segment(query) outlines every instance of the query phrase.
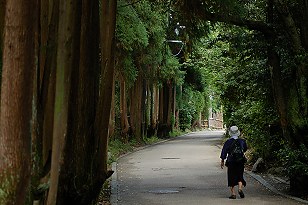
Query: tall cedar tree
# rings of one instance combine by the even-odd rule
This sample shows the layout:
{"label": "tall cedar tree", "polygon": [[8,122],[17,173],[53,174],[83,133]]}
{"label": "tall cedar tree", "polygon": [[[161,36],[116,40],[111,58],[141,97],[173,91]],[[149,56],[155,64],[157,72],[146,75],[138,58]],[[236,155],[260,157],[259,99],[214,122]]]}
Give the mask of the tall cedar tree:
{"label": "tall cedar tree", "polygon": [[5,10],[5,17],[3,59],[2,82],[1,88],[0,141],[0,204],[24,204],[26,195],[29,188],[30,178],[31,156],[31,126],[33,79],[35,67],[35,48],[34,44],[35,28],[35,19],[36,15],[37,1],[25,1],[7,0]]}

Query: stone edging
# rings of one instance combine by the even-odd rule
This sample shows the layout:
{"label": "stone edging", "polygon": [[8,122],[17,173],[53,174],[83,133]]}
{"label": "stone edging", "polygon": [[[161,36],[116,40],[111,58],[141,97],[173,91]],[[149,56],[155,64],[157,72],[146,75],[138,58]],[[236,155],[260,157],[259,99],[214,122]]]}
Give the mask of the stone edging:
{"label": "stone edging", "polygon": [[300,198],[285,194],[276,189],[275,187],[270,184],[259,175],[256,174],[250,171],[245,171],[245,173],[246,173],[259,182],[265,187],[274,193],[277,194],[286,198],[292,199],[302,203],[308,204],[308,201]]}

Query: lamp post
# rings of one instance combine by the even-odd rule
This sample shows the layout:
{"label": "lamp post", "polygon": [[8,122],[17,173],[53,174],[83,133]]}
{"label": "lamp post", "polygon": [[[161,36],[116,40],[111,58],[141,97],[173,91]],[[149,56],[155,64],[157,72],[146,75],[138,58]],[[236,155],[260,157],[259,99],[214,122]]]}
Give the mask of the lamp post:
{"label": "lamp post", "polygon": [[[179,40],[166,40],[167,43],[176,43],[181,44],[181,47],[178,52],[178,53],[172,55],[177,56],[182,52],[180,51],[182,51],[185,44],[183,41]],[[177,37],[178,36],[179,36],[181,30],[185,29],[186,28],[185,26],[181,26],[179,22],[178,21],[175,27],[174,31]],[[172,16],[170,13],[170,17],[172,20]]]}

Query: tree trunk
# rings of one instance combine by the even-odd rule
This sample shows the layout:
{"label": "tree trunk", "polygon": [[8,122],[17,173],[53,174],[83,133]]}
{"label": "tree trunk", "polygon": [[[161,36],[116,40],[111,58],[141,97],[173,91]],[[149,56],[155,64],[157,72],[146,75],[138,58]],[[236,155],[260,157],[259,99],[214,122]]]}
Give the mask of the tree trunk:
{"label": "tree trunk", "polygon": [[[73,57],[78,65],[74,65],[74,70],[72,77],[69,106],[69,124],[67,137],[63,160],[64,162],[60,175],[59,188],[59,196],[57,200],[57,204],[90,204],[96,197],[102,184],[101,179],[101,171],[93,166],[100,160],[100,156],[96,155],[96,142],[97,136],[94,135],[94,124],[96,112],[99,77],[99,10],[97,1],[85,0],[78,4],[83,6],[77,9],[75,32],[74,30],[76,40],[74,46],[75,53]],[[78,16],[82,17],[79,20]]]}
{"label": "tree trunk", "polygon": [[35,47],[34,43],[35,35],[35,26],[36,10],[32,8],[37,8],[36,1],[24,1],[8,0],[6,5],[5,24],[5,31],[3,53],[3,62],[1,94],[0,135],[0,156],[2,156],[0,160],[0,204],[24,204],[26,194],[29,189],[31,160],[31,124],[33,85],[33,80],[35,68]]}
{"label": "tree trunk", "polygon": [[161,124],[164,122],[164,105],[165,107],[164,102],[164,87],[160,87],[159,90],[159,103],[158,118],[158,123]]}
{"label": "tree trunk", "polygon": [[6,0],[0,0],[0,57],[3,55],[1,55],[2,53],[3,37],[4,25],[5,9]]}
{"label": "tree trunk", "polygon": [[[40,177],[44,177],[50,170],[51,164],[52,136],[53,136],[54,116],[55,89],[56,79],[56,75],[57,41],[58,25],[59,15],[59,0],[53,0],[50,23],[45,21],[43,22],[48,24],[48,37],[46,47],[46,57],[42,58],[41,57],[40,66],[44,67],[39,70],[43,72],[39,76],[39,94],[38,105],[40,106],[38,110],[39,114],[38,113],[40,128],[39,134],[43,136],[42,143],[42,156],[43,170]],[[45,181],[46,184],[46,178]]]}
{"label": "tree trunk", "polygon": [[171,123],[172,109],[173,105],[172,107],[173,101],[173,87],[171,79],[170,81],[168,81],[167,85],[166,83],[168,90],[168,98],[167,96],[168,101],[167,106],[168,104],[167,108],[168,106],[167,110],[167,114],[166,112],[167,117],[166,122],[167,120],[167,126],[170,127],[171,127]]}
{"label": "tree trunk", "polygon": [[289,130],[289,123],[287,113],[287,104],[285,94],[285,90],[282,81],[281,77],[281,73],[280,62],[278,54],[272,49],[274,48],[269,47],[268,52],[268,61],[270,68],[271,73],[271,77],[273,92],[276,105],[278,109],[279,119],[280,117],[280,122],[283,133],[284,138],[288,141],[290,142],[291,140]]}
{"label": "tree trunk", "polygon": [[305,50],[307,51],[308,49],[308,24],[307,26],[308,18],[308,0],[301,0],[301,4],[300,4],[302,9],[301,11],[302,19],[301,17],[300,27],[300,31],[302,44]]}
{"label": "tree trunk", "polygon": [[[171,131],[171,123],[170,118],[171,120],[172,106],[172,84],[168,82],[169,83],[164,83],[163,87],[160,90],[160,94],[159,113],[159,118],[158,133],[158,137],[166,137],[168,136],[170,131]],[[171,97],[170,95],[171,93]]]}
{"label": "tree trunk", "polygon": [[176,100],[177,98],[180,99],[181,99],[182,91],[182,86],[177,87],[179,88],[175,88],[175,89],[174,93],[175,92],[174,96],[175,100],[175,106],[174,110],[175,108],[174,114],[175,120],[174,124],[175,122],[174,127],[177,129],[179,129],[179,110],[180,104],[179,106]]}
{"label": "tree trunk", "polygon": [[96,152],[97,156],[101,160],[96,162],[95,166],[97,170],[101,172],[101,176],[98,182],[102,184],[106,179],[108,175],[107,170],[107,150],[108,146],[109,124],[111,108],[111,102],[112,88],[114,79],[115,55],[114,51],[115,47],[115,35],[116,15],[117,1],[111,0],[101,0],[101,9],[102,7],[100,22],[101,40],[100,38],[101,54],[101,78],[99,92],[99,97],[96,116],[95,121],[95,134],[98,138],[96,145]]}
{"label": "tree trunk", "polygon": [[[147,83],[145,90],[146,88],[145,97],[146,95],[145,109],[145,132],[146,132],[145,136],[152,136],[154,135],[150,132],[148,132],[151,125],[151,101],[153,93],[152,94],[151,88],[151,84],[153,83]],[[151,135],[148,135],[149,134]]]}
{"label": "tree trunk", "polygon": [[172,131],[173,129],[175,117],[175,113],[176,97],[176,88],[172,80],[171,80],[167,83],[168,91],[168,101],[167,118],[167,125],[169,130]]}
{"label": "tree trunk", "polygon": [[141,143],[142,141],[142,122],[143,110],[141,109],[142,107],[142,95],[143,83],[142,76],[139,74],[136,81],[135,82],[133,87],[132,88],[130,99],[130,123],[132,130],[132,132],[134,136],[138,143]]}
{"label": "tree trunk", "polygon": [[[268,62],[271,74],[271,78],[273,93],[279,116],[281,128],[282,128],[283,137],[288,141],[290,141],[290,134],[288,129],[289,125],[287,113],[287,104],[286,99],[284,93],[284,89],[281,77],[281,72],[280,61],[279,57],[277,53],[274,49],[275,45],[272,43],[276,41],[274,41],[273,36],[269,36],[268,47]],[[273,19],[274,11],[273,12],[274,5],[274,1],[276,0],[269,0],[268,3],[267,18],[267,22],[269,23],[273,23]]]}
{"label": "tree trunk", "polygon": [[50,186],[47,201],[48,205],[56,204],[57,202],[58,187],[59,181],[59,176],[62,171],[63,160],[64,156],[64,150],[68,133],[68,108],[71,85],[71,75],[74,63],[77,59],[74,59],[75,55],[74,51],[76,38],[74,37],[76,14],[77,2],[72,0],[66,1],[60,0],[59,7],[59,19],[58,42],[57,56],[56,79],[55,102],[54,121],[51,165],[50,182]]}
{"label": "tree trunk", "polygon": [[154,95],[153,100],[153,111],[152,126],[157,132],[157,127],[158,121],[160,102],[160,97],[159,99],[160,95],[159,90],[157,83],[156,82],[153,86],[153,91]]}
{"label": "tree trunk", "polygon": [[140,107],[141,113],[140,111],[141,117],[141,138],[143,142],[145,136],[147,136],[147,131],[146,127],[147,127],[146,121],[147,115],[147,103],[146,105],[147,99],[147,80],[143,79],[142,78],[141,87],[141,102]]}
{"label": "tree trunk", "polygon": [[289,34],[290,39],[292,43],[289,45],[292,45],[294,50],[297,51],[301,50],[302,46],[299,31],[293,18],[289,10],[287,3],[282,3],[281,0],[273,0],[273,2],[283,23],[285,27],[285,31]]}
{"label": "tree trunk", "polygon": [[128,138],[129,124],[127,114],[127,106],[126,89],[126,83],[124,78],[122,74],[119,75],[120,85],[120,113],[121,117],[120,121],[121,127],[121,135],[125,142],[128,143]]}
{"label": "tree trunk", "polygon": [[157,93],[156,84],[152,83],[151,83],[149,87],[149,94],[150,100],[149,98],[150,114],[150,122],[148,129],[148,133],[150,136],[154,136],[157,135],[157,118],[158,114],[157,110],[159,102],[158,104],[157,99]]}
{"label": "tree trunk", "polygon": [[114,78],[112,85],[113,83],[112,88],[111,103],[111,107],[109,123],[109,139],[110,139],[114,136],[115,128],[115,80]]}
{"label": "tree trunk", "polygon": [[[29,204],[33,203],[33,200],[37,198],[37,188],[40,183],[40,176],[42,169],[42,136],[40,132],[39,133],[40,127],[40,122],[38,116],[40,112],[39,111],[40,107],[38,102],[40,90],[39,92],[39,82],[40,84],[39,75],[39,71],[40,67],[38,62],[35,66],[35,70],[33,78],[33,88],[32,121],[31,145],[31,191],[28,192],[27,201],[26,203]],[[34,28],[35,34],[34,42],[35,48],[35,55],[40,60],[40,50],[41,40],[39,37],[41,32],[40,27],[40,18],[41,8],[40,10],[41,2],[37,1],[38,4],[36,9],[39,9],[35,13],[39,14],[35,19],[35,30]]]}
{"label": "tree trunk", "polygon": [[[4,22],[5,12],[5,8],[6,0],[0,0],[0,84],[1,86],[1,82],[2,74],[1,76],[2,66],[2,55],[3,45],[4,29]],[[1,89],[0,91],[0,100],[1,98]],[[0,111],[1,109],[1,104],[0,106]]]}
{"label": "tree trunk", "polygon": [[[288,112],[289,120],[290,131],[292,130],[289,136],[290,141],[289,142],[294,145],[298,146],[302,143],[308,143],[308,135],[307,137],[308,126],[306,122],[308,117],[308,95],[307,82],[308,68],[305,64],[304,60],[297,60],[297,66],[294,72],[295,81],[290,81],[285,84],[289,84],[288,85],[285,99],[287,99],[287,106],[286,111]],[[303,55],[304,47],[305,42],[302,42],[303,37],[300,36],[306,31],[304,30],[300,30],[295,21],[294,17],[289,10],[288,5],[280,0],[273,0],[274,5],[278,12],[278,14],[285,28],[285,30],[290,41],[291,48],[294,53],[294,57],[298,56]],[[301,22],[305,17],[307,10],[301,13],[300,20]],[[307,6],[307,2],[303,2],[303,11]]]}
{"label": "tree trunk", "polygon": [[165,106],[164,102],[165,94],[164,96],[165,91],[164,87],[160,87],[159,90],[159,101],[158,114],[158,118],[157,133],[157,137],[161,138],[164,137],[165,133],[164,132],[164,112]]}

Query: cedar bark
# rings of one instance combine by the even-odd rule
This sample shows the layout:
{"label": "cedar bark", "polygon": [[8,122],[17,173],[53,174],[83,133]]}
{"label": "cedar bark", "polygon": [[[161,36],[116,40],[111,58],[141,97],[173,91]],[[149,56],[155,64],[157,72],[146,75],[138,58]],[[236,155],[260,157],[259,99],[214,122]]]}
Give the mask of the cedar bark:
{"label": "cedar bark", "polygon": [[[4,29],[4,22],[5,12],[5,8],[6,0],[0,0],[0,60],[1,58],[0,63],[0,86],[1,84],[1,78],[2,62],[2,57],[3,43],[4,31],[3,33]],[[0,100],[1,98],[1,89],[0,91]],[[1,109],[1,104],[0,106],[0,111]]]}
{"label": "cedar bark", "polygon": [[69,106],[69,132],[67,136],[66,145],[64,150],[63,165],[63,170],[60,174],[59,191],[59,196],[57,200],[57,204],[89,204],[96,196],[101,185],[100,177],[102,172],[93,167],[94,162],[99,161],[99,157],[95,153],[96,146],[94,132],[94,123],[97,101],[97,96],[99,77],[98,79],[99,65],[99,18],[98,1],[88,0],[82,0],[78,5],[82,4],[82,8],[78,7],[76,13],[81,14],[76,16],[76,25],[75,36],[76,40],[74,52],[74,57],[77,63],[74,67],[74,71],[72,75]]}
{"label": "cedar bark", "polygon": [[42,112],[39,115],[39,120],[41,124],[40,133],[42,133],[43,138],[42,147],[42,160],[44,167],[42,175],[44,176],[50,169],[50,165],[51,161],[49,160],[51,156],[52,144],[53,129],[54,123],[54,112],[55,92],[56,70],[57,46],[58,21],[59,19],[59,0],[53,0],[53,3],[49,6],[53,9],[51,9],[51,18],[49,22],[44,21],[44,23],[48,23],[48,37],[46,45],[46,57],[41,58],[40,66],[44,68],[39,70],[43,72],[39,76],[41,81],[39,89],[40,91],[38,102],[40,108],[38,112]]}
{"label": "cedar bark", "polygon": [[[275,45],[272,43],[276,41],[274,41],[273,36],[270,36],[270,40],[268,42],[268,62],[271,74],[271,79],[274,97],[278,112],[283,135],[283,136],[286,140],[290,142],[291,138],[290,139],[290,134],[288,130],[289,124],[287,113],[287,105],[283,84],[281,74],[280,60],[278,55],[276,51],[274,49]],[[268,2],[267,19],[268,23],[273,23],[273,11],[274,2],[273,0],[269,0]]]}
{"label": "cedar bark", "polygon": [[59,20],[58,39],[57,58],[56,77],[55,100],[54,121],[51,164],[50,181],[50,186],[47,201],[48,205],[56,204],[58,191],[59,175],[61,173],[62,169],[64,153],[64,149],[68,132],[68,105],[71,86],[71,75],[74,63],[74,40],[75,23],[77,2],[72,0],[67,1],[65,0],[60,0],[59,7]]}
{"label": "cedar bark", "polygon": [[290,141],[290,134],[288,130],[289,123],[288,121],[287,110],[287,106],[284,89],[281,77],[281,70],[279,62],[279,58],[278,54],[274,51],[272,47],[269,47],[268,52],[268,60],[270,67],[272,83],[274,97],[280,118],[280,122],[282,129],[284,138]]}
{"label": "cedar bark", "polygon": [[2,53],[3,37],[4,25],[5,9],[6,0],[0,0],[0,58]]}
{"label": "cedar bark", "polygon": [[170,81],[169,80],[167,84],[168,90],[168,95],[167,97],[168,101],[167,106],[168,104],[167,113],[167,120],[166,118],[167,125],[171,130],[172,125],[171,123],[171,119],[173,115],[173,98],[174,100],[173,95],[173,84],[171,80]]}
{"label": "cedar bark", "polygon": [[32,9],[37,7],[35,0],[26,1],[8,0],[6,6],[4,35],[3,60],[2,80],[1,93],[0,134],[0,187],[1,191],[0,198],[0,204],[24,204],[26,195],[29,188],[30,179],[31,155],[31,120],[32,108],[33,80],[35,68],[35,23],[36,11]]}
{"label": "cedar bark", "polygon": [[[277,9],[279,15],[286,29],[285,29],[291,41],[290,46],[291,44],[295,55],[302,55],[304,50],[305,42],[306,41],[302,42],[302,39],[301,34],[304,35],[306,26],[301,29],[297,25],[295,21],[295,16],[294,18],[289,10],[288,5],[280,0],[274,0],[275,5]],[[296,63],[298,64],[295,72],[296,76],[295,84],[290,89],[290,93],[293,94],[292,98],[296,97],[298,106],[296,111],[293,111],[303,119],[300,120],[306,121],[308,113],[308,92],[307,85],[308,67],[303,59]],[[307,2],[302,4],[302,10],[303,10],[300,14],[300,19],[304,20],[307,13]],[[296,124],[295,119],[291,119],[293,124]],[[302,125],[296,125],[297,128]],[[304,129],[308,129],[307,125]],[[296,132],[295,135],[299,135]],[[290,110],[292,113],[291,109]]]}
{"label": "cedar bark", "polygon": [[127,114],[127,106],[126,83],[124,78],[122,74],[119,75],[120,85],[120,108],[121,120],[120,118],[121,126],[121,130],[122,140],[123,138],[125,142],[128,143],[128,138],[129,124]]}
{"label": "cedar bark", "polygon": [[138,143],[141,143],[142,141],[142,120],[143,110],[141,109],[142,105],[142,80],[142,76],[139,74],[136,81],[135,82],[132,90],[130,100],[131,98],[131,107],[130,105],[131,110],[130,115],[131,113],[131,123],[133,134],[135,137]]}
{"label": "cedar bark", "polygon": [[302,15],[302,19],[300,27],[301,31],[301,37],[303,44],[303,46],[307,52],[308,48],[308,24],[307,26],[308,18],[308,0],[303,0],[301,1]]}
{"label": "cedar bark", "polygon": [[156,82],[153,86],[153,96],[154,94],[153,101],[153,114],[152,123],[152,127],[157,130],[157,126],[159,113],[160,97],[159,99],[160,94],[159,93],[159,89],[157,84]]}
{"label": "cedar bark", "polygon": [[[39,91],[39,84],[40,82],[38,77],[40,68],[39,63],[36,63],[35,68],[33,79],[33,91],[32,95],[33,95],[32,114],[32,118],[31,149],[31,190],[28,194],[26,203],[33,203],[33,199],[34,199],[37,192],[37,188],[39,184],[40,175],[42,167],[41,159],[42,153],[42,136],[39,131],[40,123],[38,119],[39,107],[38,103]],[[34,22],[35,24],[34,31],[35,35],[34,39],[35,51],[35,55],[39,60],[40,56],[40,47],[41,41],[39,37],[41,32],[40,29],[40,15],[41,11],[40,8],[41,2],[37,0],[37,8],[33,8],[38,15],[36,17]]]}
{"label": "cedar bark", "polygon": [[164,106],[165,108],[164,101],[164,87],[160,87],[158,93],[159,91],[159,100],[158,115],[158,121],[159,125],[164,123]]}
{"label": "cedar bark", "polygon": [[143,79],[141,81],[141,99],[140,108],[141,112],[140,113],[141,131],[141,138],[143,142],[144,137],[147,136],[147,125],[146,121],[147,113],[147,103],[146,105],[147,97],[147,80]]}
{"label": "cedar bark", "polygon": [[111,107],[109,123],[109,139],[110,139],[114,136],[115,128],[115,79],[113,79],[112,88],[111,103]]}
{"label": "cedar bark", "polygon": [[172,98],[173,91],[171,82],[166,82],[162,88],[160,90],[160,94],[159,113],[159,118],[158,133],[158,137],[164,137],[168,136],[168,135],[171,130],[171,122],[172,106],[172,102],[173,96]]}
{"label": "cedar bark", "polygon": [[[279,91],[284,83],[279,81],[274,75],[273,83],[278,84],[274,87],[274,92],[281,97],[284,92],[285,94],[284,98],[284,102],[281,102],[279,98],[276,101],[278,105],[278,108],[281,119],[283,131],[284,135],[289,139],[289,143],[293,145],[299,145],[308,141],[307,138],[307,134],[308,126],[297,122],[305,122],[307,118],[308,113],[307,86],[307,78],[308,72],[304,60],[298,60],[297,63],[296,69],[294,69],[294,74],[295,80],[287,82],[288,85],[285,91]],[[295,55],[302,55],[304,48],[304,43],[301,36],[305,31],[305,29],[301,31],[296,22],[296,17],[293,16],[289,10],[288,4],[280,0],[270,0],[269,3],[269,7],[275,6],[280,20],[283,25],[284,25],[287,36],[286,36],[290,41],[291,49]],[[274,62],[278,70],[277,71],[281,70],[279,62]],[[269,21],[273,21],[273,14],[269,14]],[[305,19],[305,11],[303,11],[300,18]],[[273,8],[269,8],[269,12],[273,12]],[[303,4],[303,10],[308,7]],[[281,107],[281,103],[284,103],[284,108]],[[276,67],[272,66],[274,73]],[[282,112],[286,112],[287,113],[282,115]],[[281,95],[277,92],[283,93]],[[273,41],[269,43],[271,45]]]}
{"label": "cedar bark", "polygon": [[294,20],[288,8],[287,3],[285,3],[280,0],[273,0],[273,2],[277,10],[279,15],[283,22],[286,29],[285,30],[289,35],[292,42],[291,44],[296,52],[300,51],[302,49],[302,45],[301,41],[300,34],[298,31],[298,29]]}
{"label": "cedar bark", "polygon": [[[146,132],[147,132],[150,127],[151,123],[151,114],[152,110],[151,101],[152,97],[151,86],[152,83],[150,83],[147,81],[148,82],[146,86],[146,90],[145,94],[146,98],[145,107],[145,128]],[[147,135],[148,133],[144,134],[146,135],[144,136],[149,136]]]}
{"label": "cedar bark", "polygon": [[96,151],[97,157],[101,158],[101,160],[96,162],[97,169],[101,172],[101,177],[99,182],[105,181],[107,176],[107,155],[109,124],[111,108],[111,99],[113,82],[114,78],[115,56],[115,40],[114,42],[115,35],[116,15],[117,1],[111,0],[101,0],[101,8],[102,8],[100,20],[100,27],[101,35],[100,33],[101,59],[101,79],[99,89],[99,96],[97,108],[97,113],[95,119],[95,134],[98,138],[96,143]]}

